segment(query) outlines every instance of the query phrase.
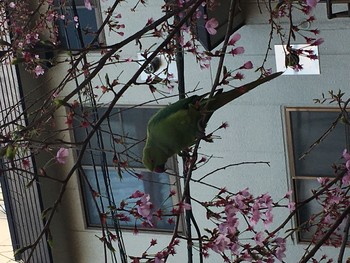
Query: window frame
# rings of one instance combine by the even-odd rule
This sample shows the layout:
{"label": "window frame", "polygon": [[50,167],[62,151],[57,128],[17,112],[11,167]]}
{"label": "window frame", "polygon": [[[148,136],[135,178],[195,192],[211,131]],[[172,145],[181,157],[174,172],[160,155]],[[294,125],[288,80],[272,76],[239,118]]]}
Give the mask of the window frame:
{"label": "window frame", "polygon": [[[336,107],[284,107],[284,114],[286,134],[287,161],[288,162],[289,180],[290,185],[293,191],[293,198],[296,203],[298,203],[301,196],[298,185],[297,187],[298,182],[306,180],[309,182],[311,182],[318,179],[314,176],[304,176],[302,175],[298,176],[296,170],[296,163],[294,150],[293,137],[293,132],[291,112],[329,112],[340,113],[340,109]],[[303,244],[308,243],[312,240],[307,237],[303,237],[303,231],[305,234],[305,230],[301,229],[295,233],[296,237],[298,243]],[[293,220],[294,226],[299,227],[302,225],[300,211],[298,211],[295,215]],[[330,174],[329,176],[325,175],[321,175],[318,177],[329,178],[334,178],[334,175]],[[309,188],[310,190],[313,188]]]}
{"label": "window frame", "polygon": [[[176,154],[171,158],[169,158],[167,168],[168,168],[166,174],[168,174],[169,180],[170,185],[174,184],[172,188],[176,190],[176,195],[171,197],[173,205],[178,204],[181,200],[181,183],[178,170],[177,159]],[[101,229],[101,225],[97,225],[89,222],[89,215],[88,206],[86,198],[86,195],[91,195],[88,189],[85,189],[84,184],[84,179],[80,171],[78,171],[79,177],[79,186],[81,198],[83,204],[85,228],[94,230]],[[166,106],[154,105],[144,105],[137,107],[134,105],[117,105],[114,109],[137,109],[141,110],[146,108],[150,109],[158,110]],[[167,229],[161,228],[156,228],[137,226],[138,230],[143,232],[166,233],[172,233],[174,228]],[[180,214],[180,222],[178,230],[180,234],[184,231],[185,221],[183,214]],[[135,171],[149,171],[144,167],[131,167],[129,168]],[[132,231],[135,227],[131,226],[120,225],[120,228],[125,230]],[[90,169],[94,166],[81,163],[80,168],[82,169],[86,168]],[[71,133],[73,140],[76,141],[76,137],[74,129],[72,130]],[[105,168],[109,169],[116,169],[115,167],[110,165],[106,165]],[[93,106],[85,105],[83,107],[84,109],[93,108]],[[108,107],[101,106],[101,108],[106,108]],[[150,200],[152,203],[152,194]]]}
{"label": "window frame", "polygon": [[[94,0],[90,0],[92,8],[92,10],[88,10],[89,11],[94,12],[94,16],[96,20],[96,26],[97,30],[99,30],[103,23],[102,11],[100,3],[100,1]],[[68,41],[69,37],[64,27],[63,29],[64,31],[61,37],[61,33],[59,33],[59,37],[58,38],[60,42],[60,46],[64,47],[68,49],[78,49],[80,48],[78,47],[70,47]],[[106,39],[104,29],[100,32],[98,39],[98,45],[101,43],[106,43]],[[54,6],[54,10],[56,11],[59,16],[62,15],[63,9],[59,6]],[[72,15],[72,11],[73,7],[71,6],[71,2],[76,0],[68,0],[70,4],[66,5],[64,10],[70,10],[70,11]],[[79,4],[76,3],[76,6],[77,10],[82,9],[87,10],[83,3]],[[59,31],[61,31],[60,20],[60,18],[58,18],[58,22],[57,27]],[[75,37],[79,43],[79,46],[80,46],[80,41],[79,39],[76,35]],[[84,28],[80,27],[80,29],[83,35]],[[94,52],[98,52],[98,50],[94,51],[95,50],[91,50]],[[80,49],[84,49],[86,47],[80,47],[81,48]],[[73,23],[72,21],[69,23]]]}

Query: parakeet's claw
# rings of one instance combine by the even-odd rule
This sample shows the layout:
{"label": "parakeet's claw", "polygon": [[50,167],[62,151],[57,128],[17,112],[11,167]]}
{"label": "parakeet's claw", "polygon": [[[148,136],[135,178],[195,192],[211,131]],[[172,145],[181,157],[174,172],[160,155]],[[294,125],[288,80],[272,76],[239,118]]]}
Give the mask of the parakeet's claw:
{"label": "parakeet's claw", "polygon": [[188,155],[189,154],[185,151],[181,151],[177,154],[181,157],[187,157]]}
{"label": "parakeet's claw", "polygon": [[191,148],[187,148],[183,150],[178,153],[179,156],[182,157],[187,157],[185,158],[190,157],[190,152],[193,150]]}
{"label": "parakeet's claw", "polygon": [[214,142],[212,135],[213,134],[209,134],[205,136],[201,139],[203,140],[210,143]]}

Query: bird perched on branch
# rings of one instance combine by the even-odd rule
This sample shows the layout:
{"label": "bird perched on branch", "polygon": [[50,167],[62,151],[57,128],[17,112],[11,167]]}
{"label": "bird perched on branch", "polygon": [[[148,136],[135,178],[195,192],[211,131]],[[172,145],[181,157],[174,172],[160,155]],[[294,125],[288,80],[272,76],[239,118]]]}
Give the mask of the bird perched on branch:
{"label": "bird perched on branch", "polygon": [[205,98],[210,94],[208,93],[200,96],[196,95],[180,100],[160,110],[149,120],[147,130],[147,138],[145,146],[143,150],[143,157],[142,161],[146,168],[152,171],[160,173],[165,171],[165,164],[170,157],[184,149],[194,144],[196,140],[204,137],[206,124],[211,116],[215,111],[228,103],[253,89],[258,86],[273,79],[282,74],[282,72],[278,72],[256,80],[252,82],[226,92],[218,91],[212,98]]}

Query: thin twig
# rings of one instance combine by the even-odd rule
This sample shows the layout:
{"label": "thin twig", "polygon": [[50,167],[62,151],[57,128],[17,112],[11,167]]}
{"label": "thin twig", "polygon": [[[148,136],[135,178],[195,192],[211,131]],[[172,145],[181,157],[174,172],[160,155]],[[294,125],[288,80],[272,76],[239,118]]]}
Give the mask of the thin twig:
{"label": "thin twig", "polygon": [[334,122],[332,122],[331,126],[314,142],[309,148],[309,149],[304,152],[299,158],[299,160],[302,160],[306,156],[318,145],[327,138],[327,137],[336,127],[336,126],[343,115],[344,114],[340,113]]}
{"label": "thin twig", "polygon": [[345,227],[344,231],[344,235],[343,238],[342,243],[338,257],[338,263],[340,263],[344,262],[343,260],[345,249],[347,245],[348,241],[349,230],[350,226],[350,216],[348,216]]}
{"label": "thin twig", "polygon": [[267,164],[265,165],[270,166],[270,163],[266,161],[244,161],[246,162],[242,162],[230,164],[216,169],[196,180],[196,182],[200,182],[201,181],[207,177],[213,174],[226,169],[230,167],[239,166],[239,165],[256,164]]}
{"label": "thin twig", "polygon": [[350,211],[350,206],[348,206],[329,229],[323,237],[314,245],[313,249],[306,254],[299,262],[300,263],[307,263],[316,253],[321,246],[329,239],[332,234],[338,227],[341,224],[345,217],[349,215]]}

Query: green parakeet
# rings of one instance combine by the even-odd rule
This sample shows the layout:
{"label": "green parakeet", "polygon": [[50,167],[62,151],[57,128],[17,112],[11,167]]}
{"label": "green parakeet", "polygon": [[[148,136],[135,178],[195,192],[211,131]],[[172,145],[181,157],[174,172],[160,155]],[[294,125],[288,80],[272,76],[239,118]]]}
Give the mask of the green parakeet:
{"label": "green parakeet", "polygon": [[226,92],[219,91],[211,98],[205,98],[209,93],[200,96],[196,95],[180,100],[160,110],[149,120],[147,130],[147,138],[145,146],[143,150],[143,163],[148,170],[156,172],[165,172],[165,164],[170,157],[184,149],[194,144],[197,139],[204,137],[206,124],[214,111],[258,86],[273,79],[282,74],[282,72],[278,72]]}

